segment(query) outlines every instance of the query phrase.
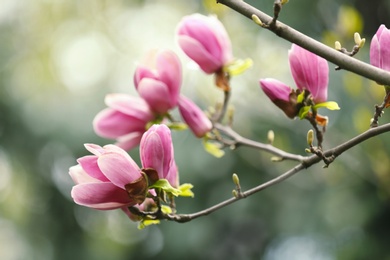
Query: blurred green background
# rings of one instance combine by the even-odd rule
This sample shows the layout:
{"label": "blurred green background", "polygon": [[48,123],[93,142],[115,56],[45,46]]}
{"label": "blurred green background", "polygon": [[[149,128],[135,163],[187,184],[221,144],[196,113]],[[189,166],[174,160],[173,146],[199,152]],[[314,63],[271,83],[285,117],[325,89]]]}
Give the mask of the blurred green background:
{"label": "blurred green background", "polygon": [[[252,139],[265,142],[267,133],[271,129],[276,132],[275,146],[290,152],[304,155],[306,133],[310,128],[308,122],[288,119],[263,94],[258,85],[259,78],[273,77],[295,86],[288,67],[287,52],[291,45],[265,30],[261,30],[249,20],[211,1],[162,0],[158,1],[113,0],[81,1],[48,0],[0,0],[0,259],[8,260],[85,259],[268,259],[390,259],[390,141],[388,133],[370,140],[342,155],[326,170],[319,163],[284,182],[212,214],[185,224],[167,222],[141,230],[120,211],[98,211],[76,205],[70,198],[70,191],[73,184],[68,174],[68,168],[76,163],[76,158],[88,154],[82,143],[108,144],[112,141],[97,137],[92,130],[92,119],[104,106],[104,95],[114,92],[136,94],[132,81],[135,65],[150,48],[169,48],[175,50],[183,63],[183,92],[205,109],[221,100],[223,94],[213,86],[213,78],[202,73],[179,49],[174,40],[175,27],[183,16],[196,12],[205,14],[216,13],[225,25],[232,39],[235,57],[254,59],[254,68],[232,79],[232,104],[235,110],[234,130]],[[293,166],[293,162],[271,163],[269,154],[246,148],[228,151],[222,159],[216,159],[205,152],[197,139],[186,131],[173,134],[176,158],[182,181],[194,184],[195,198],[177,200],[179,213],[189,213],[201,210],[230,197],[233,186],[231,176],[234,171],[240,176],[243,189],[248,189],[279,175]],[[313,1],[291,0],[282,11],[280,20],[331,46],[338,40],[349,49],[353,46],[353,33],[358,30],[368,43],[355,57],[368,62],[369,41],[381,23],[390,26],[390,1],[342,0],[319,0]],[[334,65],[330,63],[331,77],[328,99],[338,102],[342,109],[337,112],[322,111],[330,120],[323,147],[330,148],[368,129],[375,105],[381,102],[384,92],[381,86],[348,72],[333,70]],[[248,2],[272,14],[272,1],[253,1]],[[386,112],[379,122],[389,122],[389,116]],[[132,157],[138,161],[138,151],[131,151]]]}

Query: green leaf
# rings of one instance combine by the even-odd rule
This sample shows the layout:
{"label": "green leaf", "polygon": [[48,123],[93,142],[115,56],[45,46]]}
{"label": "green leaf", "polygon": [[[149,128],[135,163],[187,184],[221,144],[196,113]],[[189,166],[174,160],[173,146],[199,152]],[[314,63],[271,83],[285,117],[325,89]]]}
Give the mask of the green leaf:
{"label": "green leaf", "polygon": [[305,94],[305,91],[302,91],[297,97],[297,103],[299,104],[303,102]]}
{"label": "green leaf", "polygon": [[171,130],[179,130],[179,131],[188,129],[188,128],[187,124],[180,122],[174,122],[166,124]]}
{"label": "green leaf", "polygon": [[203,143],[204,149],[209,153],[214,156],[218,158],[220,158],[224,155],[224,151],[220,149],[218,145],[214,143],[210,142],[204,140]]}
{"label": "green leaf", "polygon": [[226,66],[226,71],[232,76],[238,75],[242,73],[248,69],[253,65],[253,63],[252,59],[248,58],[244,60],[239,59],[235,60],[231,63]]}
{"label": "green leaf", "polygon": [[161,205],[161,211],[165,214],[171,214],[172,212],[172,208],[168,206],[164,205]]}
{"label": "green leaf", "polygon": [[309,112],[310,110],[310,106],[305,106],[301,108],[298,115],[300,119],[304,119]]}
{"label": "green leaf", "polygon": [[189,183],[185,183],[181,185],[177,188],[181,191],[180,196],[187,197],[194,197],[194,194],[191,189],[193,188],[193,185]]}
{"label": "green leaf", "polygon": [[141,230],[148,226],[156,224],[159,224],[160,222],[160,220],[145,219],[141,221],[140,222],[138,225],[138,229]]}
{"label": "green leaf", "polygon": [[180,195],[181,191],[172,187],[168,181],[169,180],[163,179],[158,179],[153,185],[149,186],[150,190],[152,188],[156,189],[160,189],[166,192],[167,193],[171,194],[174,196],[176,196]]}
{"label": "green leaf", "polygon": [[319,103],[315,105],[314,104],[314,109],[316,109],[324,107],[330,110],[339,110],[340,108],[336,102],[332,101],[326,101],[328,102]]}

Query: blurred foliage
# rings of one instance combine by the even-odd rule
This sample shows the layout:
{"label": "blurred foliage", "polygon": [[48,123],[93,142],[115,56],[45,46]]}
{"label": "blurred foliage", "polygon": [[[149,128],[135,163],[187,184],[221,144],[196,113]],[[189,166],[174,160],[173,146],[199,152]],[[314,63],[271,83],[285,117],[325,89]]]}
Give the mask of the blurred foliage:
{"label": "blurred foliage", "polygon": [[[342,155],[326,170],[316,165],[286,181],[212,214],[185,224],[165,222],[141,231],[120,211],[97,211],[75,205],[69,196],[72,182],[67,172],[80,156],[87,154],[82,144],[92,142],[102,145],[111,142],[94,135],[91,124],[94,115],[104,107],[103,98],[109,92],[135,93],[132,78],[136,63],[149,48],[163,47],[174,49],[183,61],[183,92],[194,99],[204,108],[214,105],[222,99],[222,93],[213,86],[213,79],[199,71],[180,51],[174,41],[175,26],[182,16],[196,12],[216,12],[232,37],[234,52],[238,58],[253,58],[254,64],[252,69],[232,79],[232,103],[235,113],[234,128],[244,136],[266,142],[269,129],[275,131],[275,146],[294,153],[304,154],[306,134],[310,127],[307,122],[288,119],[260,92],[258,78],[273,77],[293,85],[288,65],[287,54],[290,44],[253,25],[251,21],[226,8],[215,6],[214,1],[142,1],[126,0],[94,1],[36,0],[32,1],[2,0],[0,12],[0,259],[173,259],[388,259],[390,204],[390,140],[386,134],[368,141]],[[247,148],[229,151],[219,160],[205,152],[200,141],[186,131],[173,134],[177,162],[182,181],[194,184],[195,199],[177,200],[179,213],[188,213],[198,211],[230,197],[234,186],[230,176],[235,171],[240,177],[242,189],[247,189],[277,176],[293,166],[292,162],[271,163],[270,155]],[[378,0],[369,5],[363,0],[328,0],[306,1],[292,0],[283,8],[280,20],[332,47],[336,38],[346,47],[353,46],[353,31],[361,31],[368,44],[355,57],[368,62],[369,41],[381,22],[390,26],[390,2]],[[326,149],[347,140],[368,128],[375,104],[380,103],[384,93],[381,86],[348,72],[332,70],[328,99],[337,101],[341,108],[340,112],[324,111],[331,118],[324,144]],[[272,1],[253,1],[247,1],[268,13],[272,13]],[[387,112],[379,122],[389,122]],[[138,161],[137,150],[130,153]]]}

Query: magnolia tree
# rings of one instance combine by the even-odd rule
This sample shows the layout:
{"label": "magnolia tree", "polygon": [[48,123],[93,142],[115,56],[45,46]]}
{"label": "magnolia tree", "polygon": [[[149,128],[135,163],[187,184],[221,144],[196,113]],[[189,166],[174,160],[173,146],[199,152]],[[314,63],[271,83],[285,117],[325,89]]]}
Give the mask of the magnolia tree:
{"label": "magnolia tree", "polygon": [[[112,144],[101,147],[96,144],[85,144],[85,148],[92,154],[79,158],[76,165],[70,168],[69,173],[75,184],[71,192],[72,197],[77,204],[99,210],[121,209],[132,221],[138,221],[140,228],[166,220],[180,222],[187,222],[206,215],[246,197],[279,183],[304,169],[321,162],[327,167],[342,153],[368,139],[390,130],[390,124],[379,125],[379,121],[384,109],[390,105],[390,31],[382,24],[370,42],[370,65],[353,58],[365,42],[357,32],[354,37],[355,47],[349,51],[336,42],[334,49],[324,45],[278,21],[278,17],[286,1],[276,0],[274,4],[274,16],[270,17],[242,1],[236,0],[220,0],[220,4],[226,5],[252,20],[261,29],[266,29],[292,43],[288,53],[288,62],[296,87],[291,87],[275,78],[262,78],[256,83],[281,112],[280,117],[297,118],[308,121],[311,127],[307,134],[307,155],[293,154],[273,146],[274,133],[270,130],[267,143],[248,139],[238,134],[231,126],[232,115],[228,111],[231,90],[230,79],[250,67],[253,60],[235,58],[229,37],[222,23],[214,16],[195,14],[183,17],[177,26],[175,38],[184,53],[198,65],[201,71],[215,78],[215,86],[225,93],[220,105],[205,112],[191,100],[180,93],[182,81],[182,68],[179,58],[173,51],[165,49],[150,51],[136,69],[134,75],[134,85],[140,97],[116,93],[107,95],[105,101],[107,108],[97,114],[93,122],[94,131],[100,136],[117,140]],[[170,132],[188,129],[203,143],[205,150],[217,158],[224,156],[224,149],[233,149],[244,145],[272,154],[272,160],[278,162],[286,160],[296,161],[297,165],[273,179],[245,191],[241,189],[239,178],[236,173],[231,173],[233,194],[230,198],[202,211],[183,215],[175,204],[175,196],[193,197],[192,185],[188,183],[181,184],[179,180],[180,161],[176,163],[174,156],[174,143]],[[375,81],[386,89],[382,104],[374,106],[373,116],[368,130],[353,138],[330,149],[323,149],[326,128],[330,119],[320,114],[320,109],[339,110],[337,102],[328,101],[329,61],[335,64],[337,70],[347,70]],[[141,165],[137,165],[127,152],[139,145]],[[177,108],[182,120],[173,117],[171,112]]]}

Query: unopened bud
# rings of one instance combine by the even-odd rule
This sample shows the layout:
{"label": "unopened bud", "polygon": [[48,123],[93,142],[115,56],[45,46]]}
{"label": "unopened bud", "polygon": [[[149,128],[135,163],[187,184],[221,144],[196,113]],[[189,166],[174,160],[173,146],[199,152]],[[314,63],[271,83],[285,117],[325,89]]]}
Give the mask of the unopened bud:
{"label": "unopened bud", "polygon": [[307,148],[305,150],[306,153],[311,153],[311,150]]}
{"label": "unopened bud", "polygon": [[312,146],[314,137],[314,131],[311,129],[310,129],[307,134],[307,142],[310,147]]}
{"label": "unopened bud", "polygon": [[240,184],[239,178],[237,174],[235,172],[232,176],[233,181],[236,186],[239,186]]}
{"label": "unopened bud", "polygon": [[335,49],[338,51],[340,51],[342,47],[341,48],[341,43],[338,41],[336,41],[335,44]]}
{"label": "unopened bud", "polygon": [[354,35],[354,40],[356,45],[360,46],[361,41],[362,41],[360,34],[357,32],[355,32]]}
{"label": "unopened bud", "polygon": [[274,141],[275,135],[273,130],[269,130],[267,136],[268,141],[271,145]]}
{"label": "unopened bud", "polygon": [[362,38],[359,45],[359,48],[362,48],[364,46],[365,42],[365,38]]}
{"label": "unopened bud", "polygon": [[258,25],[263,27],[264,25],[264,24],[257,15],[253,14],[252,15],[251,17],[254,22]]}
{"label": "unopened bud", "polygon": [[232,193],[235,198],[238,198],[238,192],[236,190],[232,190]]}
{"label": "unopened bud", "polygon": [[281,4],[283,5],[289,2],[289,0],[281,0]]}
{"label": "unopened bud", "polygon": [[271,156],[271,161],[274,162],[279,162],[285,160],[281,157],[273,156],[272,158]]}

